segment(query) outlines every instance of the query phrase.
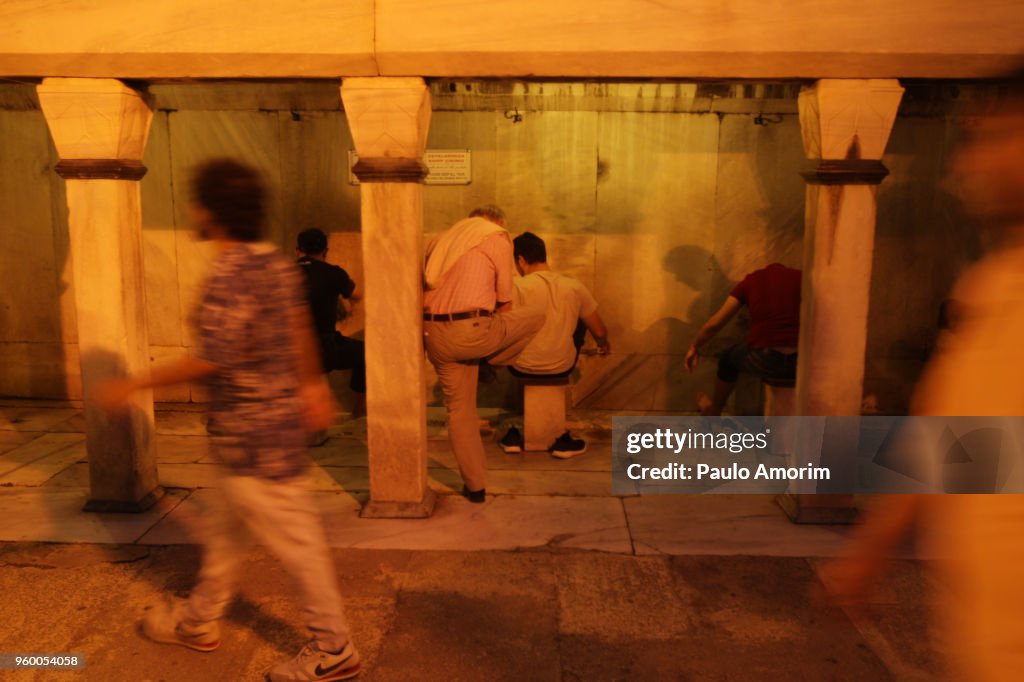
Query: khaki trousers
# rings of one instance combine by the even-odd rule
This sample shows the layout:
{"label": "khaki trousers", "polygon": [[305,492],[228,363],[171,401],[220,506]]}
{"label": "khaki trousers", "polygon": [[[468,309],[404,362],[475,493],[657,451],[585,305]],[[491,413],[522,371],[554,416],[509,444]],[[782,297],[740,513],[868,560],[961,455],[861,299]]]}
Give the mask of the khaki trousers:
{"label": "khaki trousers", "polygon": [[424,322],[425,342],[428,357],[435,368],[442,386],[448,417],[449,438],[466,487],[473,491],[486,488],[486,457],[480,432],[476,401],[479,365],[479,360],[484,359],[495,365],[509,365],[515,360],[544,324],[545,314],[543,308],[520,307],[493,316],[448,322]]}

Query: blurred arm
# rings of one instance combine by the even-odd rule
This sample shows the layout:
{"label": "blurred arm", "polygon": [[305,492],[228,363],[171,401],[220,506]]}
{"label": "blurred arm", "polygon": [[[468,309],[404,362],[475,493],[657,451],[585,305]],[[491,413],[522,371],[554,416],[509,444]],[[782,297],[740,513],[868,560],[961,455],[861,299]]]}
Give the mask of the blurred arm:
{"label": "blurred arm", "polygon": [[126,377],[109,379],[100,383],[91,393],[92,400],[102,409],[108,411],[117,411],[126,407],[135,393],[142,390],[201,380],[218,373],[218,366],[207,361],[195,358],[186,358],[160,367],[154,370],[147,376]]}

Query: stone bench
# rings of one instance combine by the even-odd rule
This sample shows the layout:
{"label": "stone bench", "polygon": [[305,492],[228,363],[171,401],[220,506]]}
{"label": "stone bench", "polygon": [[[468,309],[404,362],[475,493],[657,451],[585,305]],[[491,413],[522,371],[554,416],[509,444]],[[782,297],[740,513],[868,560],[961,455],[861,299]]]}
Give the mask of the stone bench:
{"label": "stone bench", "polygon": [[523,422],[524,450],[530,451],[547,450],[566,429],[566,410],[570,380],[568,376],[558,377],[516,376],[523,389]]}
{"label": "stone bench", "polygon": [[785,386],[776,386],[764,383],[764,416],[795,416],[795,387]]}

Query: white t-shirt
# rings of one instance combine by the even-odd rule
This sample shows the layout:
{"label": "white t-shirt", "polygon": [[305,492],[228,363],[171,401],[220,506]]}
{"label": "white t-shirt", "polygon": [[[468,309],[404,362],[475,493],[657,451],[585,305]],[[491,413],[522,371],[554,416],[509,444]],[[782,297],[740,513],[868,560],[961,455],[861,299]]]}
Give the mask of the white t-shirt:
{"label": "white t-shirt", "polygon": [[572,337],[579,319],[593,313],[597,308],[597,302],[583,284],[573,278],[549,271],[540,271],[515,279],[515,304],[521,306],[542,306],[546,312],[546,323],[513,364],[514,368],[523,372],[535,374],[550,374],[564,372],[572,367],[576,357],[576,351]]}

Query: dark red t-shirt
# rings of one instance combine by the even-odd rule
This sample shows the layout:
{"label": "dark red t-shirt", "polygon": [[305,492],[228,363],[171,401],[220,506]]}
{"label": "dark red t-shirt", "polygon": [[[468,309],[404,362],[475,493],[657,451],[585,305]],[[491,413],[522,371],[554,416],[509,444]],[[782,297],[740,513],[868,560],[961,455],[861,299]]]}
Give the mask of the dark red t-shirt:
{"label": "dark red t-shirt", "polygon": [[736,298],[750,310],[751,324],[747,337],[747,344],[752,348],[796,348],[798,343],[802,271],[774,263],[749,274],[734,288],[730,295]]}

